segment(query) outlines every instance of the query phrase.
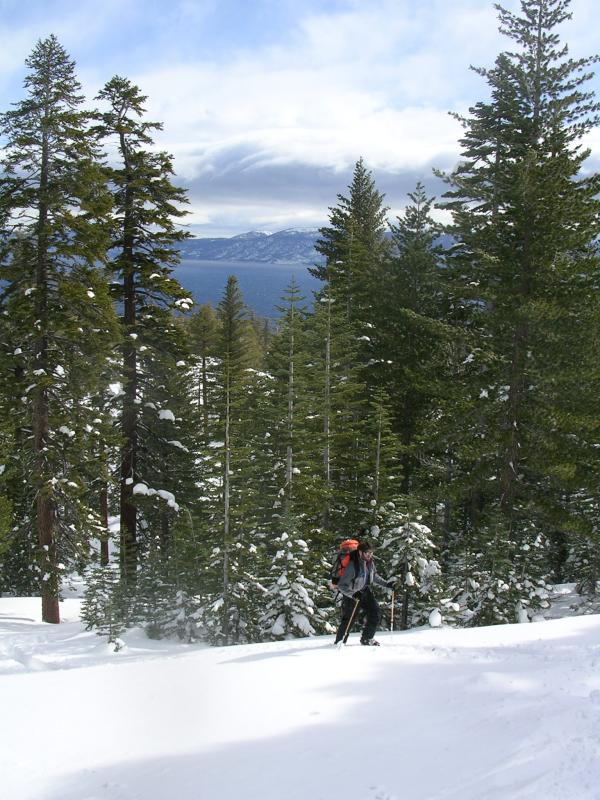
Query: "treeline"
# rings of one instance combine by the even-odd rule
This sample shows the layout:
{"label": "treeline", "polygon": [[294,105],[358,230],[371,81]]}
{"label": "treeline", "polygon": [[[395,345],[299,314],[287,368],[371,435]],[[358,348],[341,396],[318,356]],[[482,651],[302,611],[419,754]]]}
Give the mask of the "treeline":
{"label": "treeline", "polygon": [[[247,313],[235,277],[229,279],[219,306],[197,308],[173,278],[185,193],[174,185],[171,158],[152,146],[157,123],[146,122],[141,92],[126,79],[114,77],[97,98],[103,110],[85,111],[71,60],[53,36],[37,45],[28,63],[27,97],[0,118],[4,143],[0,222],[2,226],[2,316],[0,458],[0,591],[43,595],[44,620],[57,621],[61,580],[75,570],[86,575],[85,618],[114,639],[128,625],[144,624],[150,633],[228,643],[329,631],[336,613],[325,576],[339,540],[365,527],[377,548],[382,571],[398,576],[407,624],[417,624],[436,608],[448,622],[482,624],[534,617],[552,582],[577,581],[582,591],[595,593],[600,569],[597,490],[600,464],[598,267],[599,176],[586,169],[582,139],[599,121],[599,106],[585,87],[594,58],[570,60],[555,31],[569,16],[565,0],[522,0],[518,15],[499,8],[501,29],[512,42],[489,69],[478,70],[489,92],[463,119],[462,158],[453,173],[440,175],[448,189],[438,203],[452,221],[443,228],[431,217],[435,200],[419,182],[401,216],[392,222],[371,173],[359,159],[346,195],[339,195],[317,244],[324,261],[313,270],[322,283],[311,311],[294,284],[286,289],[275,330]],[[109,516],[119,517],[119,534],[111,535]]]}

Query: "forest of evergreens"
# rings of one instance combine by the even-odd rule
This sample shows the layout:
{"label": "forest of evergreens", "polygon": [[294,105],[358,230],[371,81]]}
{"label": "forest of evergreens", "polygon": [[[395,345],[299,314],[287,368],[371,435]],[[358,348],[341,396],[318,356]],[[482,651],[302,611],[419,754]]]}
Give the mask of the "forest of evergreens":
{"label": "forest of evergreens", "polygon": [[[600,576],[600,369],[599,260],[600,175],[589,170],[584,137],[600,123],[600,106],[586,89],[596,57],[572,60],[556,31],[570,17],[567,0],[521,0],[519,14],[497,7],[509,48],[479,73],[482,98],[462,118],[461,158],[436,199],[418,182],[401,216],[392,220],[369,166],[358,159],[349,186],[338,196],[316,246],[323,259],[313,270],[321,285],[313,303],[292,283],[283,295],[275,328],[246,310],[235,276],[229,277],[219,306],[197,306],[172,276],[185,219],[186,192],[175,184],[172,157],[153,146],[159,123],[146,120],[144,95],[128,78],[114,76],[90,105],[82,95],[74,64],[54,35],[36,44],[28,60],[24,96],[0,117],[0,593],[41,595],[44,621],[59,622],[60,585],[74,572],[86,577],[85,619],[114,640],[126,626],[143,625],[151,636],[173,635],[225,644],[332,631],[338,613],[326,578],[340,540],[364,530],[375,547],[380,573],[398,580],[398,617],[406,626],[422,623],[435,608],[449,624],[491,624],[533,617],[546,604],[551,583],[576,582],[583,593],[595,594]],[[442,228],[436,207],[451,221]]]}

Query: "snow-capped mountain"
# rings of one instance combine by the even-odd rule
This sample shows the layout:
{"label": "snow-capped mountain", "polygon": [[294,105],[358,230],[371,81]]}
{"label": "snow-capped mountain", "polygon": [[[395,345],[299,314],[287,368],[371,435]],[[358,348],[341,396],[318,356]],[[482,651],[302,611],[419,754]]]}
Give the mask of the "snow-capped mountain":
{"label": "snow-capped mountain", "polygon": [[321,259],[314,246],[319,235],[317,229],[287,229],[272,234],[256,231],[252,231],[228,238],[197,238],[186,240],[180,244],[182,260],[239,261],[274,263],[289,263],[312,264]]}

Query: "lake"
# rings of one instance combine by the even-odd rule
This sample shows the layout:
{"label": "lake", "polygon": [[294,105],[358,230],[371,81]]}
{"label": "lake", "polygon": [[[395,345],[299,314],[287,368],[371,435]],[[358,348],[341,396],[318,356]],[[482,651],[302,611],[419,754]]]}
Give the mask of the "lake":
{"label": "lake", "polygon": [[237,277],[244,301],[249,308],[261,316],[270,317],[278,316],[275,306],[280,303],[283,292],[293,277],[300,288],[307,307],[312,307],[313,294],[322,284],[308,272],[308,266],[296,263],[292,264],[277,264],[246,261],[242,262],[214,261],[185,259],[174,270],[174,276],[199,304],[210,302],[215,306],[222,298],[228,277],[233,274]]}

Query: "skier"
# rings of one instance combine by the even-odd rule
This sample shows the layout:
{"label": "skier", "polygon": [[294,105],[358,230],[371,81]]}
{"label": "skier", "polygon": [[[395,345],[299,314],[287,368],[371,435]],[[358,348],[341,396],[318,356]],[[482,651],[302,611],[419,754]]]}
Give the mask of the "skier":
{"label": "skier", "polygon": [[370,646],[380,645],[373,637],[380,620],[381,614],[379,606],[372,592],[371,584],[376,584],[391,590],[395,584],[395,580],[386,581],[377,574],[373,557],[373,549],[370,543],[365,540],[360,542],[356,551],[355,557],[351,558],[340,579],[337,588],[342,595],[342,611],[340,624],[335,639],[336,644],[344,639],[350,621],[355,613],[361,610],[366,611],[366,618],[360,641],[361,645]]}

